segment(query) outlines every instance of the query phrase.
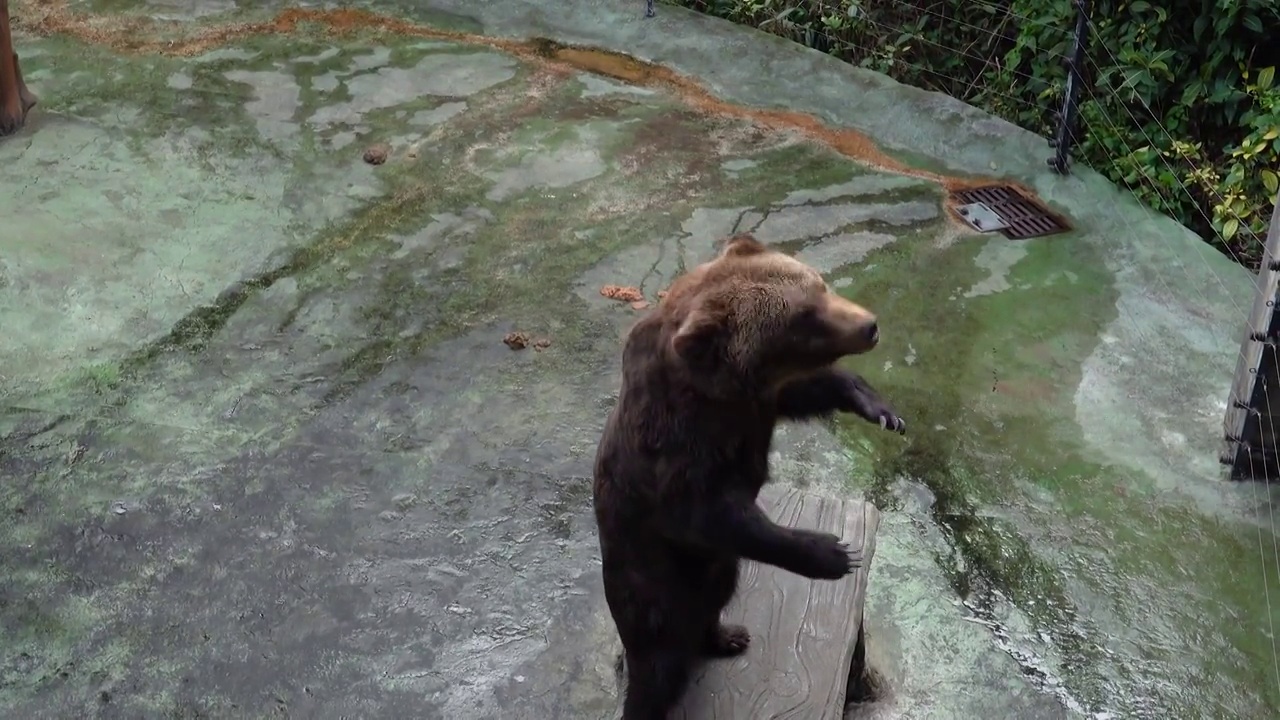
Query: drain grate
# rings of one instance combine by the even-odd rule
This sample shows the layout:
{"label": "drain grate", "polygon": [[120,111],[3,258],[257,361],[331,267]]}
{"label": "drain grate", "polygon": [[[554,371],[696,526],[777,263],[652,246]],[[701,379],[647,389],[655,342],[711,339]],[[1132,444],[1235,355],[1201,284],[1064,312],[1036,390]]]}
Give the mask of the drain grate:
{"label": "drain grate", "polygon": [[1032,199],[1027,197],[1011,186],[992,185],[956,191],[952,195],[954,200],[963,205],[980,205],[996,214],[1005,226],[999,230],[1009,239],[1022,239],[1046,236],[1071,230],[1065,221]]}

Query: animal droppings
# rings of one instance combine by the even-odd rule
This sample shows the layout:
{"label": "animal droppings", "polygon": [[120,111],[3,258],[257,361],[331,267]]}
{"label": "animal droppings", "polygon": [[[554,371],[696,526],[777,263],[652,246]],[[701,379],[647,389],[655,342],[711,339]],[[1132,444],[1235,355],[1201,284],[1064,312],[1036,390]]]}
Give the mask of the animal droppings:
{"label": "animal droppings", "polygon": [[545,338],[531,339],[530,335],[522,331],[513,331],[504,336],[503,341],[507,346],[513,350],[521,350],[531,346],[537,351],[541,351],[551,346],[551,339]]}
{"label": "animal droppings", "polygon": [[645,300],[642,292],[637,288],[629,286],[605,285],[600,290],[600,294],[605,297],[614,300],[631,303],[642,302]]}
{"label": "animal droppings", "polygon": [[390,151],[389,145],[379,143],[369,147],[363,154],[363,160],[367,163],[373,165],[381,165],[387,161]]}

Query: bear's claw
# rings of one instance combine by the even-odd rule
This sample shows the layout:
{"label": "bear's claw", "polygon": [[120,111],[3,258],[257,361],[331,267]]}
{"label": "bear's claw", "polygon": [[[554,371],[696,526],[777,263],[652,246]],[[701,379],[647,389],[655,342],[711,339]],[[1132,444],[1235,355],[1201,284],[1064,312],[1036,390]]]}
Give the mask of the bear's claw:
{"label": "bear's claw", "polygon": [[811,561],[812,565],[807,572],[800,573],[814,579],[838,580],[861,566],[862,558],[861,549],[851,549],[835,535],[820,532],[804,531],[812,549]]}
{"label": "bear's claw", "polygon": [[906,431],[906,424],[905,420],[890,413],[886,412],[880,415],[879,422],[881,429],[890,430],[904,435]]}

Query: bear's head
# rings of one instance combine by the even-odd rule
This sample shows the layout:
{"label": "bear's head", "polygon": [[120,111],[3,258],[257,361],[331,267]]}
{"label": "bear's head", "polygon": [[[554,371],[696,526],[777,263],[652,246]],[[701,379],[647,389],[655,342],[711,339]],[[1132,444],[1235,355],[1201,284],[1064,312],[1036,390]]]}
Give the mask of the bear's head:
{"label": "bear's head", "polygon": [[831,291],[817,270],[792,257],[769,248],[746,233],[728,238],[718,256],[677,278],[660,305],[671,357],[707,386],[730,390],[778,388],[787,381],[828,366],[844,356],[866,352],[877,346],[879,335],[875,314]]}

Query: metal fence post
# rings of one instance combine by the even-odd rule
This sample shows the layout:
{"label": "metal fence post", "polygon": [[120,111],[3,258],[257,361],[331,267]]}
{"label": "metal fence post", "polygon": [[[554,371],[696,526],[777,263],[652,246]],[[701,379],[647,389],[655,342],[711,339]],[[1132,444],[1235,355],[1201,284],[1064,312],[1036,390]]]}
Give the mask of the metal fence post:
{"label": "metal fence post", "polygon": [[1058,115],[1058,127],[1054,138],[1050,139],[1049,143],[1056,151],[1054,156],[1048,160],[1049,166],[1060,175],[1069,173],[1070,151],[1075,142],[1080,90],[1084,81],[1083,76],[1085,56],[1089,38],[1089,22],[1090,0],[1074,0],[1077,11],[1074,41],[1070,56],[1067,60],[1068,76],[1062,111]]}
{"label": "metal fence post", "polygon": [[1277,442],[1280,438],[1268,395],[1279,377],[1278,372],[1276,347],[1280,337],[1280,313],[1276,303],[1280,301],[1280,194],[1278,194],[1271,219],[1261,264],[1256,279],[1254,302],[1245,326],[1224,419],[1224,445],[1220,461],[1231,468],[1232,480],[1248,477],[1271,479],[1277,475]]}

